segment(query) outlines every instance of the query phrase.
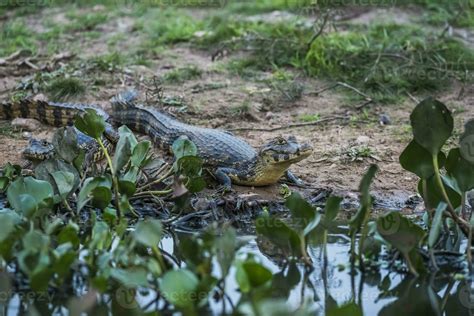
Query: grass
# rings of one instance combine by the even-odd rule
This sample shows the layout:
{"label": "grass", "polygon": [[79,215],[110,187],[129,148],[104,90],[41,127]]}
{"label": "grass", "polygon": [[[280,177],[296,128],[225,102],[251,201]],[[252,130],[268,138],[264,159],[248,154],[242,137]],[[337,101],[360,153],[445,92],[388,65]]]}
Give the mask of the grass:
{"label": "grass", "polygon": [[334,80],[346,82],[378,96],[378,101],[390,100],[394,95],[400,95],[405,93],[433,91],[447,87],[454,76],[462,80],[463,72],[474,70],[474,53],[456,40],[438,38],[434,35],[415,27],[395,25],[378,25],[370,28],[341,33],[330,33],[320,38],[314,42],[306,58],[306,70],[311,74],[317,76],[324,76]]}
{"label": "grass", "polygon": [[125,63],[126,59],[125,56],[117,52],[113,52],[113,53],[101,55],[93,57],[90,61],[90,62],[95,70],[96,69],[100,71],[107,71],[112,72],[118,69],[121,69]]}
{"label": "grass", "polygon": [[202,73],[202,70],[195,66],[188,66],[186,67],[178,68],[171,71],[170,71],[164,75],[164,82],[176,84],[177,83],[182,83],[189,80],[195,79],[201,77]]}
{"label": "grass", "polygon": [[299,116],[298,119],[301,122],[315,122],[320,120],[321,118],[320,114],[303,114]]}
{"label": "grass", "polygon": [[33,32],[19,19],[15,19],[11,21],[1,24],[0,37],[0,57],[8,56],[8,55],[21,49],[25,49],[34,52],[36,51],[36,42],[33,37]]}
{"label": "grass", "polygon": [[108,15],[104,13],[92,13],[78,14],[73,11],[66,16],[72,21],[64,27],[68,31],[77,32],[92,31],[96,29],[99,25],[104,23],[108,20]]}
{"label": "grass", "polygon": [[86,90],[86,86],[84,85],[83,81],[77,78],[59,78],[52,81],[47,88],[47,90],[52,99],[57,100],[64,100],[79,96],[84,94]]}

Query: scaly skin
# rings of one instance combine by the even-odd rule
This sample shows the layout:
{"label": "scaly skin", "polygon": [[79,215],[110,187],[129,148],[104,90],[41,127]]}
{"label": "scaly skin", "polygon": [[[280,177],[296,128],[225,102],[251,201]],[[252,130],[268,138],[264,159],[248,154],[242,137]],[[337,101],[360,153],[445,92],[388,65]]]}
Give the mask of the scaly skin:
{"label": "scaly skin", "polygon": [[292,135],[287,139],[278,137],[256,150],[242,139],[222,130],[198,127],[186,124],[154,109],[147,108],[133,103],[136,95],[133,91],[129,91],[112,98],[113,118],[117,123],[126,125],[130,128],[149,135],[156,144],[163,148],[169,149],[175,140],[182,135],[186,136],[197,146],[198,154],[203,160],[206,166],[224,186],[230,187],[231,183],[249,186],[263,186],[275,183],[284,175],[295,182],[300,181],[287,170],[291,165],[304,159],[312,153],[312,148],[307,144],[299,144]]}
{"label": "scaly skin", "polygon": [[[24,99],[13,102],[4,102],[0,103],[0,120],[10,120],[14,118],[28,118],[35,119],[45,124],[58,127],[67,126],[72,126],[75,117],[86,109],[93,109],[107,121],[110,119],[109,115],[101,109],[95,106],[78,104],[48,102],[28,99]],[[54,148],[50,142],[43,140],[39,140],[32,138],[29,143],[29,145],[23,152],[24,157],[31,160],[44,160],[50,158],[54,155]],[[78,145],[85,149],[88,156],[95,160],[99,160],[103,157],[97,143],[94,139],[76,130]],[[110,124],[107,123],[106,133],[107,145],[117,141],[117,134]]]}

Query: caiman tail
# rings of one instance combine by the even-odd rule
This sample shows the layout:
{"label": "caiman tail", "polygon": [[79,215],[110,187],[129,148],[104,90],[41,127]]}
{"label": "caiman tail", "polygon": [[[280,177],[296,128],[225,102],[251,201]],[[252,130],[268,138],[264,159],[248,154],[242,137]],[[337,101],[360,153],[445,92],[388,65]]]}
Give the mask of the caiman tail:
{"label": "caiman tail", "polygon": [[85,109],[89,108],[93,109],[106,120],[108,120],[109,116],[106,112],[99,108],[91,105],[85,105],[66,103],[59,103],[28,99],[17,100],[19,101],[5,102],[0,102],[0,120],[10,120],[16,118],[27,118],[36,119],[45,124],[57,127],[73,125],[74,118]]}

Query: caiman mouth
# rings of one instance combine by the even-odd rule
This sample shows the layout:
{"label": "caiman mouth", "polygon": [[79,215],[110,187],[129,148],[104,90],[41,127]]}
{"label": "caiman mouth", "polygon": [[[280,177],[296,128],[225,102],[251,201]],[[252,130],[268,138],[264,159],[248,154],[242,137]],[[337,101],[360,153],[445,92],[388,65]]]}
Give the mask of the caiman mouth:
{"label": "caiman mouth", "polygon": [[292,153],[283,153],[273,154],[272,157],[272,163],[275,164],[282,164],[295,163],[300,161],[306,158],[312,154],[313,150],[313,148],[308,144],[303,144]]}

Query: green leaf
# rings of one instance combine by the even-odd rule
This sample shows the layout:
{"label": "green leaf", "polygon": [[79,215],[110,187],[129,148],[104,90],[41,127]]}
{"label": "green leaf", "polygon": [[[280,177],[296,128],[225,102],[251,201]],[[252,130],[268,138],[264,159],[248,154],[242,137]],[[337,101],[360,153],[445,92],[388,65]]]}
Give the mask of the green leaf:
{"label": "green leaf", "polygon": [[119,180],[118,185],[119,183],[119,192],[128,196],[128,197],[132,197],[134,194],[136,190],[136,186],[134,182],[123,180]]}
{"label": "green leaf", "polygon": [[[64,190],[59,185],[56,180],[53,176],[53,173],[57,172],[61,172],[68,173],[72,174],[74,178],[70,184],[73,185],[69,192],[75,191],[79,185],[80,181],[80,176],[76,168],[70,164],[58,159],[49,159],[41,162],[35,169],[35,175],[37,179],[47,181],[52,184],[55,190],[55,194],[62,195],[60,190]],[[66,178],[62,180],[67,180]]]}
{"label": "green leaf", "polygon": [[326,312],[326,316],[344,316],[348,315],[355,316],[362,316],[363,314],[361,307],[354,302],[348,302],[338,306],[333,306],[329,308]]}
{"label": "green leaf", "polygon": [[451,136],[453,129],[453,118],[448,108],[442,103],[432,98],[427,98],[416,106],[410,117],[412,127],[413,127],[414,140],[424,148],[429,151],[432,156],[437,155],[447,140]]}
{"label": "green leaf", "polygon": [[186,136],[181,136],[173,143],[172,148],[173,153],[176,158],[176,160],[178,160],[182,157],[189,156],[196,156],[197,154],[197,148],[195,144]]}
{"label": "green leaf", "polygon": [[3,243],[10,235],[12,233],[16,230],[16,225],[20,223],[21,219],[15,212],[11,211],[7,211],[3,212],[0,212],[0,243]]}
{"label": "green leaf", "polygon": [[361,205],[359,209],[356,214],[352,217],[350,221],[350,225],[351,235],[352,235],[359,231],[368,219],[370,210],[372,206],[372,198],[370,195],[370,185],[375,177],[378,167],[375,165],[371,165],[366,173],[362,179],[359,186],[360,198]]}
{"label": "green leaf", "polygon": [[304,236],[308,235],[318,224],[320,220],[320,215],[313,206],[312,206],[304,199],[303,199],[299,193],[293,192],[286,200],[285,205],[291,212],[294,226],[296,227],[298,231],[303,233]]}
{"label": "green leaf", "polygon": [[402,215],[398,212],[391,212],[378,218],[377,223],[377,230],[382,237],[394,247],[404,254],[406,255],[419,244],[425,234],[423,229]]}
{"label": "green leaf", "polygon": [[77,139],[77,133],[74,127],[69,126],[60,128],[54,133],[52,141],[53,146],[55,151],[58,156],[67,162],[72,163],[78,157],[81,152],[81,149],[78,144]]}
{"label": "green leaf", "polygon": [[31,177],[19,177],[10,185],[7,191],[7,197],[10,204],[14,209],[20,212],[26,211],[28,213],[35,209],[42,207],[46,204],[48,199],[52,199],[53,195],[53,189],[50,183],[45,181],[37,180]]}
{"label": "green leaf", "polygon": [[218,237],[215,241],[216,254],[217,260],[221,268],[221,272],[223,276],[227,275],[230,268],[234,259],[237,246],[237,238],[235,230],[232,228],[225,230],[222,236]]}
{"label": "green leaf", "polygon": [[97,111],[93,109],[86,109],[77,116],[74,124],[76,128],[85,134],[95,139],[99,139],[105,130],[105,121],[103,117],[97,113]]}
{"label": "green leaf", "polygon": [[[426,179],[432,177],[435,173],[432,156],[430,152],[413,140],[405,149],[400,156],[399,160],[401,165],[404,169],[416,174],[419,178]],[[446,160],[446,156],[441,152],[439,152],[438,157],[438,162],[440,168],[444,166]]]}
{"label": "green leaf", "polygon": [[456,180],[457,185],[461,192],[465,192],[469,191],[474,188],[474,164],[471,164],[468,160],[464,159],[459,148],[454,148],[449,152],[446,164],[446,168],[448,175]]}
{"label": "green leaf", "polygon": [[437,241],[441,232],[442,226],[443,213],[446,209],[447,208],[447,204],[443,202],[441,202],[438,206],[432,221],[429,233],[428,242],[428,247],[433,248]]}
{"label": "green leaf", "polygon": [[65,227],[61,229],[60,233],[58,235],[58,244],[62,244],[69,243],[75,248],[79,247],[80,243],[79,234],[80,230],[78,225],[72,222],[69,222]]}
{"label": "green leaf", "polygon": [[59,195],[60,195],[62,199],[66,199],[68,195],[73,192],[72,191],[76,185],[76,179],[74,174],[70,172],[64,171],[56,171],[51,174],[53,178],[58,189]]}
{"label": "green leaf", "polygon": [[98,208],[101,210],[105,209],[110,203],[112,199],[112,192],[110,188],[108,187],[102,186],[98,186],[93,189],[92,188],[91,195],[92,197],[91,202],[93,206]]}
{"label": "green leaf", "polygon": [[248,260],[248,261],[238,263],[237,265],[236,278],[239,288],[243,293],[249,293],[252,289],[257,288],[265,284],[271,280],[273,275],[271,271],[266,268],[262,265],[256,262]]}
{"label": "green leaf", "polygon": [[190,271],[186,269],[179,269],[166,272],[161,281],[161,292],[168,301],[172,304],[180,308],[188,308],[193,307],[196,297],[196,291],[199,284],[199,278]]}
{"label": "green leaf", "polygon": [[278,218],[270,217],[267,215],[263,215],[256,220],[256,227],[257,233],[263,236],[269,240],[274,244],[282,249],[290,252],[297,256],[302,256],[301,247],[302,241],[298,233]]}
{"label": "green leaf", "polygon": [[174,167],[176,172],[180,174],[184,175],[188,177],[196,177],[201,175],[202,165],[203,163],[201,158],[193,156],[184,156],[176,160]]}
{"label": "green leaf", "polygon": [[0,192],[4,192],[7,188],[10,181],[8,177],[0,177]]}
{"label": "green leaf", "polygon": [[[77,203],[77,210],[79,211],[90,201],[94,198],[92,191],[96,188],[100,186],[102,187],[111,188],[111,180],[107,178],[103,177],[97,177],[93,178],[89,178],[85,180],[83,185],[79,193]],[[95,193],[100,193],[99,191]]]}
{"label": "green leaf", "polygon": [[162,226],[160,220],[147,220],[138,223],[133,234],[135,240],[139,243],[147,247],[157,247],[162,237]]}
{"label": "green leaf", "polygon": [[139,267],[124,269],[111,269],[111,277],[118,281],[124,286],[128,288],[135,288],[141,286],[145,287],[149,285],[147,278],[147,273],[146,269]]}
{"label": "green leaf", "polygon": [[130,158],[132,154],[132,138],[130,134],[126,134],[122,133],[116,147],[115,153],[113,159],[113,164],[114,168],[117,173],[130,161]]}
{"label": "green leaf", "polygon": [[324,216],[324,226],[329,227],[336,218],[340,209],[340,205],[343,199],[343,198],[335,196],[330,196],[326,202]]}
{"label": "green leaf", "polygon": [[151,147],[151,142],[149,141],[140,141],[133,149],[133,151],[131,159],[132,166],[139,167],[143,167],[142,164],[147,161],[146,160]]}
{"label": "green leaf", "polygon": [[201,191],[206,187],[206,183],[203,177],[197,177],[193,178],[189,178],[186,184],[186,189],[188,189],[188,191],[192,193],[196,193]]}
{"label": "green leaf", "polygon": [[[437,207],[441,202],[446,202],[440,190],[437,182],[434,176],[428,179],[420,179],[418,186],[418,191],[424,200],[425,204],[428,209],[433,209]],[[447,185],[445,177],[442,177],[448,196],[452,204],[455,209],[461,205],[461,195],[457,192],[449,185]]]}

